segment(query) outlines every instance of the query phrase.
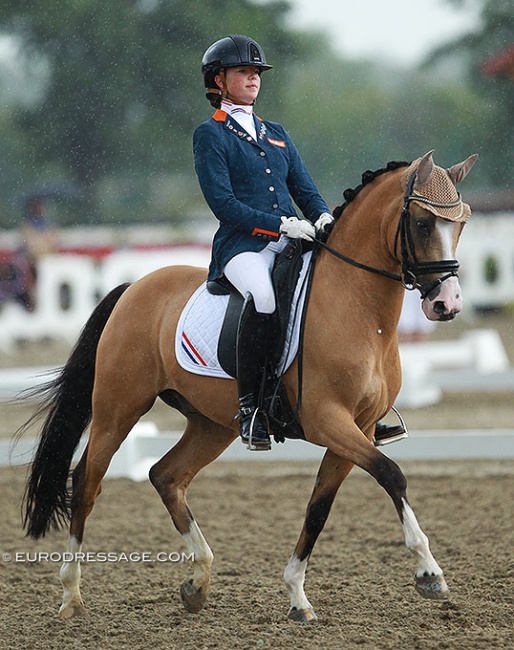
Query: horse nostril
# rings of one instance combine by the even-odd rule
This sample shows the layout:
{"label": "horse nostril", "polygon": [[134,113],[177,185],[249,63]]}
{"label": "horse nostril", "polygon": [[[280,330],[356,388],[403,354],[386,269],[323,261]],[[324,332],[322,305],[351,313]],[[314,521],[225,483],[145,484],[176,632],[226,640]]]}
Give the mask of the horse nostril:
{"label": "horse nostril", "polygon": [[444,302],[442,301],[436,301],[434,304],[433,308],[435,313],[440,314],[444,314],[446,311],[446,307]]}

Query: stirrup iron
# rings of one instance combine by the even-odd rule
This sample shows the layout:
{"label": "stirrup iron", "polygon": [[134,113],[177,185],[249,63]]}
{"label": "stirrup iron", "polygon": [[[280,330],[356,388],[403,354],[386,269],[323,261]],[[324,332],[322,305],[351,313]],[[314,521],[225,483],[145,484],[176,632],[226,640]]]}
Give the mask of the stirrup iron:
{"label": "stirrup iron", "polygon": [[391,410],[395,413],[399,420],[400,424],[395,427],[390,427],[394,429],[398,429],[398,432],[389,436],[385,438],[379,439],[373,438],[373,444],[378,447],[383,446],[409,438],[409,433],[405,422],[398,409],[393,405]]}
{"label": "stirrup iron", "polygon": [[[268,440],[259,440],[259,443],[255,444],[253,441],[254,424],[258,414],[259,408],[255,408],[255,409],[251,417],[250,428],[250,433],[249,437],[247,441],[242,441],[246,443],[246,448],[251,451],[267,451],[271,449],[271,441],[269,437]],[[265,414],[264,415],[267,424],[267,418]]]}

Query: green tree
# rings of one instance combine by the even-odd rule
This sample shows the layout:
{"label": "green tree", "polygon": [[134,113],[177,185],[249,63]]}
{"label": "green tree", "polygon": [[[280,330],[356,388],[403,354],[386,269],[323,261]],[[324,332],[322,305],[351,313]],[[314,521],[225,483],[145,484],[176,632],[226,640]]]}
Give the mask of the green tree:
{"label": "green tree", "polygon": [[[514,3],[510,0],[480,0],[481,10],[481,19],[479,29],[444,47],[437,49],[426,64],[434,67],[451,58],[459,58],[467,71],[469,87],[479,99],[480,104],[487,104],[487,113],[481,129],[477,126],[475,137],[481,157],[480,168],[487,169],[487,180],[491,187],[514,188],[512,177],[512,153],[514,149],[514,77],[506,75],[494,76],[487,74],[484,65],[488,59],[514,45]],[[476,5],[477,0],[448,0],[449,3],[459,6]]]}
{"label": "green tree", "polygon": [[372,62],[336,61],[329,51],[312,57],[306,62],[299,64],[289,78],[289,100],[285,121],[324,195],[332,206],[342,202],[342,190],[359,184],[361,173],[367,169],[378,169],[391,160],[412,160],[432,149],[436,149],[436,162],[448,166],[464,159],[476,150],[476,137],[487,117],[488,106],[468,85],[453,79],[441,79],[438,74],[428,70],[401,71],[379,67]]}
{"label": "green tree", "polygon": [[85,187],[90,198],[90,211],[69,219],[117,222],[171,220],[207,211],[194,175],[191,146],[193,129],[213,112],[205,98],[199,66],[202,53],[215,40],[229,33],[249,33],[262,44],[274,69],[263,76],[263,88],[255,110],[261,117],[285,123],[314,177],[331,206],[340,202],[343,189],[358,184],[362,171],[380,167],[391,160],[410,160],[435,147],[437,163],[450,165],[477,150],[482,158],[471,178],[475,188],[510,184],[509,167],[514,141],[514,83],[484,75],[480,66],[487,57],[512,40],[512,2],[485,0],[482,29],[435,53],[427,67],[412,71],[387,69],[378,62],[344,61],[331,51],[321,33],[296,33],[284,27],[289,4],[279,0],[256,4],[254,0],[108,0],[28,0],[0,4],[0,32],[16,38],[23,56],[23,81],[37,90],[30,101],[18,95],[13,111],[14,93],[2,95],[0,114],[0,191],[0,210],[9,211],[13,194],[36,179],[73,180]]}

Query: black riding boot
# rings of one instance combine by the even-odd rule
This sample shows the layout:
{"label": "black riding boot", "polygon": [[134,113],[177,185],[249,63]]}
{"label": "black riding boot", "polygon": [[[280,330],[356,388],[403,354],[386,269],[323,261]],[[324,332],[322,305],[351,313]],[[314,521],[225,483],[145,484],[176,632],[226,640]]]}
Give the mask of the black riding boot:
{"label": "black riding boot", "polygon": [[239,323],[237,341],[237,377],[239,400],[240,434],[243,442],[252,450],[269,450],[271,445],[266,416],[259,403],[260,389],[266,362],[268,325],[270,319],[269,315],[256,312],[252,296],[248,293],[245,300]]}

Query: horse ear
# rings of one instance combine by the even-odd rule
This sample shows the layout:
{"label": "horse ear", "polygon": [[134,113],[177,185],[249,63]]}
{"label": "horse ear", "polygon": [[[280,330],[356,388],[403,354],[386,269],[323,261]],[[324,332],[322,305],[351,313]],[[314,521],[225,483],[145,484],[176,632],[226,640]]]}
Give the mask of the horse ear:
{"label": "horse ear", "polygon": [[432,156],[434,150],[431,150],[422,157],[418,166],[416,178],[414,185],[414,188],[418,188],[422,187],[428,183],[433,173],[434,168],[434,164]]}
{"label": "horse ear", "polygon": [[451,167],[447,171],[454,185],[460,183],[467,175],[473,166],[478,157],[478,154],[473,154],[464,161]]}

